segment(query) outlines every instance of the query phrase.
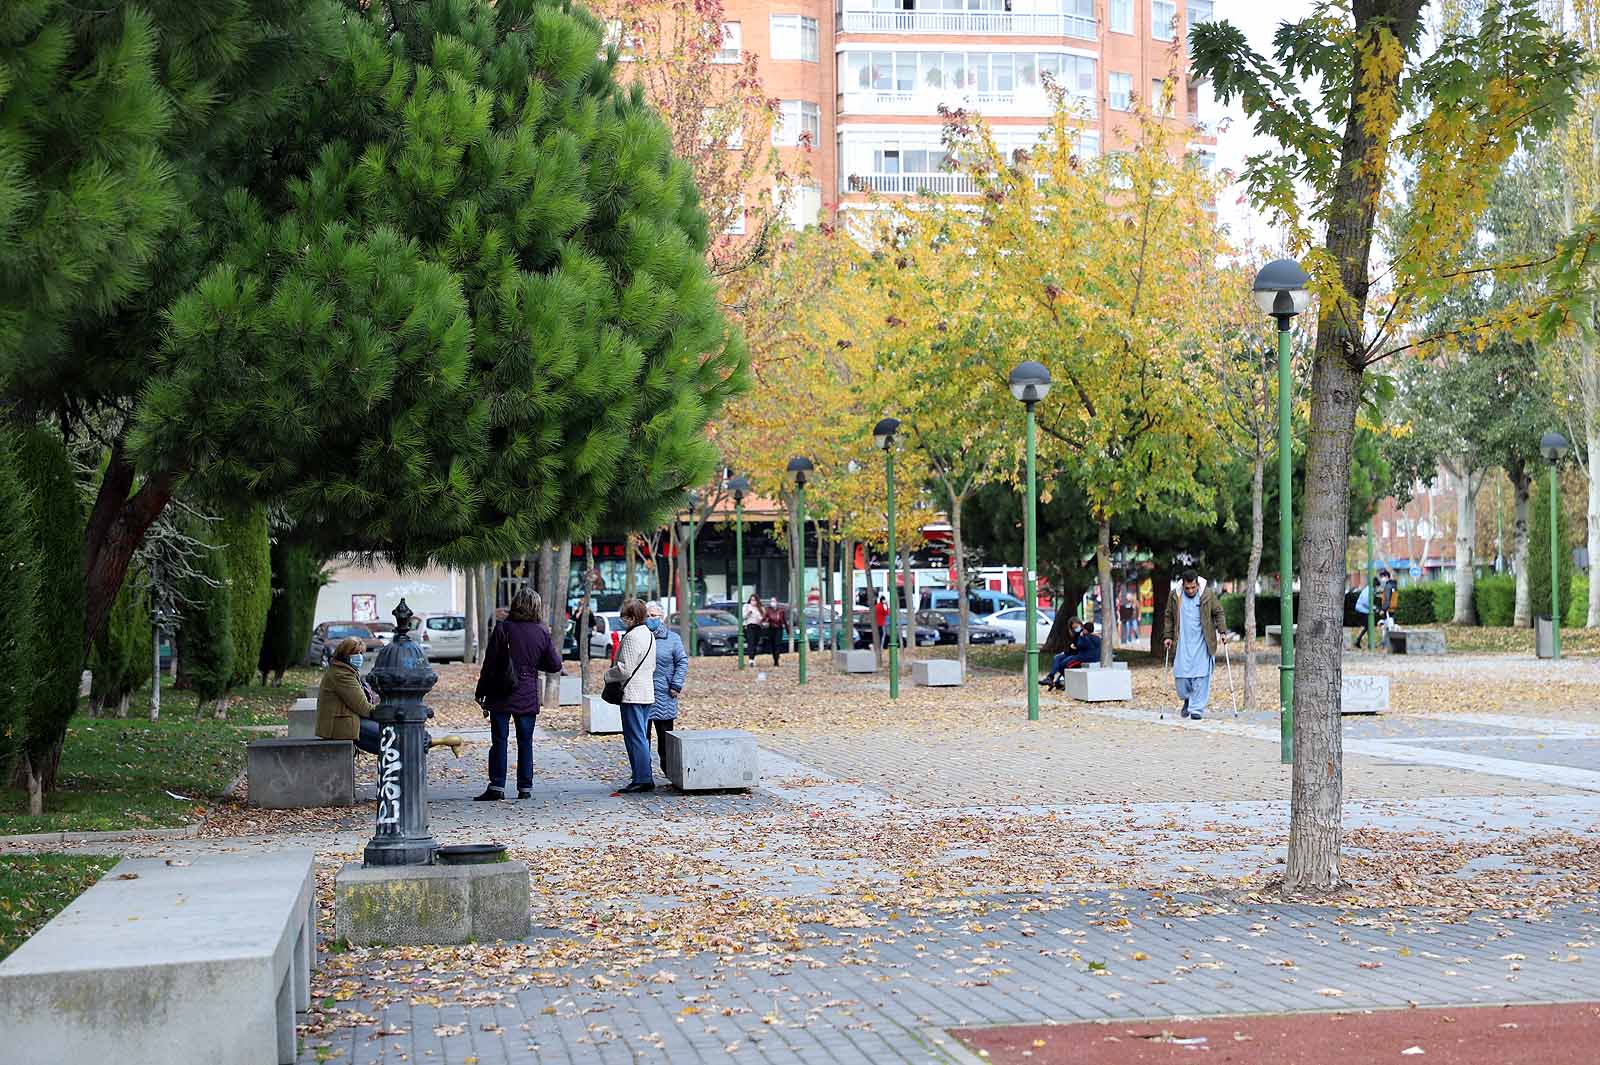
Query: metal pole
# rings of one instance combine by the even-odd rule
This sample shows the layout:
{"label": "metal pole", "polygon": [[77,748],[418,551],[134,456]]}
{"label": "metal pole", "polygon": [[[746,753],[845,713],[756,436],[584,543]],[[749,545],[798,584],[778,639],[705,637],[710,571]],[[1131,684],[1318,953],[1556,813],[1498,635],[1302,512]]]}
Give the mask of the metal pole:
{"label": "metal pole", "polygon": [[886,466],[888,525],[888,547],[890,572],[885,582],[889,593],[889,693],[891,699],[897,699],[899,691],[898,655],[900,636],[898,594],[895,584],[895,577],[899,572],[896,542],[893,446],[893,439],[891,436],[885,452]]}
{"label": "metal pole", "polygon": [[1027,482],[1024,512],[1025,522],[1025,567],[1026,680],[1028,703],[1028,719],[1033,722],[1039,720],[1038,651],[1036,624],[1037,602],[1036,572],[1035,453],[1035,427],[1034,404],[1030,401],[1026,405],[1026,464]]}
{"label": "metal pole", "polygon": [[162,636],[161,617],[159,610],[153,622],[153,666],[151,700],[149,719],[154,722],[159,719],[161,703],[161,687],[160,646]]}
{"label": "metal pole", "polygon": [[742,494],[736,497],[736,585],[738,589],[736,597],[739,604],[736,608],[740,613],[737,631],[738,669],[746,669],[744,627],[742,614],[747,600],[744,596],[743,575],[743,554],[742,550],[743,526]]}
{"label": "metal pole", "polygon": [[1367,616],[1367,642],[1369,651],[1376,650],[1375,636],[1377,600],[1373,590],[1375,575],[1373,520],[1370,516],[1367,525],[1367,571],[1366,575],[1369,610]]}
{"label": "metal pole", "polygon": [[1292,464],[1290,410],[1291,385],[1290,330],[1291,315],[1279,315],[1278,320],[1278,384],[1280,532],[1280,623],[1281,635],[1280,690],[1280,757],[1283,764],[1293,763],[1294,659],[1293,551]]}
{"label": "metal pole", "polygon": [[1550,530],[1552,626],[1552,659],[1561,659],[1561,621],[1559,595],[1559,554],[1558,517],[1558,487],[1557,468],[1555,463],[1550,464]]}
{"label": "metal pole", "polygon": [[798,587],[797,598],[801,601],[798,614],[801,631],[801,637],[798,642],[799,665],[798,670],[798,683],[804,685],[807,681],[807,639],[804,629],[805,515],[804,500],[804,481],[797,482],[796,505],[797,549],[796,566],[798,573]]}

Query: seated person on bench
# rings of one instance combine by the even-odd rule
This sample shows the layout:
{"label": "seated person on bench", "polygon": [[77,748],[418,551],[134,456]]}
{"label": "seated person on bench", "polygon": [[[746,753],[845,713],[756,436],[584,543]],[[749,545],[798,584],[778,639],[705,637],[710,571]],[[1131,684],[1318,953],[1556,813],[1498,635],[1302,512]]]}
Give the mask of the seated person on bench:
{"label": "seated person on bench", "polygon": [[1079,667],[1099,662],[1102,651],[1101,638],[1094,634],[1094,623],[1086,620],[1074,642],[1074,649],[1070,652],[1061,652],[1053,658],[1051,670],[1042,681],[1046,686],[1064,688],[1064,681],[1061,675],[1066,669]]}
{"label": "seated person on bench", "polygon": [[[381,728],[371,715],[377,704],[377,696],[359,674],[364,661],[365,644],[360,638],[348,637],[339,643],[321,680],[317,706],[316,733],[319,738],[352,741],[359,750],[375,755],[380,751]],[[461,737],[451,735],[435,739],[430,737],[429,747],[448,746],[457,758],[464,743]]]}

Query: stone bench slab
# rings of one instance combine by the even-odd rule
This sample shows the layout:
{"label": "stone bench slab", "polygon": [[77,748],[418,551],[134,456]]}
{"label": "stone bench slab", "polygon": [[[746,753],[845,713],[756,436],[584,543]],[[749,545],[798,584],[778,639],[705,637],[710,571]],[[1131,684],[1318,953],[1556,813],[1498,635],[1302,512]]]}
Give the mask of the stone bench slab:
{"label": "stone bench slab", "polygon": [[1392,654],[1441,655],[1446,653],[1446,644],[1444,631],[1436,629],[1392,629],[1389,634],[1389,643]]}
{"label": "stone bench slab", "polygon": [[860,650],[838,651],[834,652],[834,661],[837,668],[846,673],[877,673],[876,657],[871,649],[858,649]]}
{"label": "stone bench slab", "polygon": [[316,733],[315,729],[317,712],[315,706],[308,709],[297,706],[287,711],[288,725],[288,739],[316,739]]}
{"label": "stone bench slab", "polygon": [[663,768],[670,781],[682,791],[739,789],[747,791],[760,783],[757,746],[753,735],[741,730],[675,730],[665,733],[666,747]]}
{"label": "stone bench slab", "polygon": [[1109,667],[1094,665],[1064,670],[1062,675],[1066,693],[1075,700],[1091,702],[1132,700],[1131,673],[1125,663],[1114,663]]}
{"label": "stone bench slab", "polygon": [[160,859],[124,859],[0,964],[0,1032],[5,1032],[2,1058],[10,1065],[65,1065],[71,1063],[159,1062],[163,1065],[288,1065],[296,1060],[295,1011],[310,1007],[310,969],[315,959],[315,901],[312,851],[300,849],[251,856],[213,855],[171,865]]}
{"label": "stone bench slab", "polygon": [[948,659],[915,660],[912,664],[913,683],[917,686],[960,686],[963,682],[960,661]]}
{"label": "stone bench slab", "polygon": [[583,727],[587,734],[613,734],[622,732],[620,706],[605,702],[599,695],[583,696]]}
{"label": "stone bench slab", "polygon": [[353,862],[342,866],[335,880],[335,935],[357,946],[387,945],[410,946],[526,939],[530,931],[530,879],[528,867],[522,862],[509,861],[475,865],[453,865],[369,867]]}
{"label": "stone bench slab", "polygon": [[581,705],[583,695],[582,690],[582,678],[576,675],[561,675],[559,682],[559,689],[558,706],[577,706]]}
{"label": "stone bench slab", "polygon": [[1390,677],[1378,675],[1362,675],[1342,674],[1340,715],[1376,714],[1390,710]]}
{"label": "stone bench slab", "polygon": [[272,809],[292,809],[350,806],[355,804],[355,781],[352,742],[340,740],[273,738],[251,741],[247,747],[248,802],[250,806]]}

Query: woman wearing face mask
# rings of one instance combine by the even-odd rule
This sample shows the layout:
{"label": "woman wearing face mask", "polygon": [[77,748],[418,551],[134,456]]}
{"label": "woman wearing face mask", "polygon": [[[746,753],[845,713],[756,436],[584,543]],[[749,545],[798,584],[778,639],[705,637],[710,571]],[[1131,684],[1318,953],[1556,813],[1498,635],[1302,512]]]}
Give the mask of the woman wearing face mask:
{"label": "woman wearing face mask", "polygon": [[651,601],[647,606],[646,626],[654,633],[656,652],[654,670],[654,702],[647,714],[648,726],[655,727],[658,750],[664,775],[666,770],[666,734],[672,730],[678,711],[678,699],[686,680],[688,657],[679,634],[665,624],[664,608],[658,601]]}
{"label": "woman wearing face mask", "polygon": [[[377,704],[377,697],[360,674],[365,662],[364,642],[359,638],[347,637],[339,643],[321,680],[317,707],[316,734],[319,738],[352,741],[359,750],[375,755],[380,752],[381,728],[371,715]],[[457,758],[464,743],[460,736],[450,735],[436,739],[430,738],[429,747],[447,746]]]}

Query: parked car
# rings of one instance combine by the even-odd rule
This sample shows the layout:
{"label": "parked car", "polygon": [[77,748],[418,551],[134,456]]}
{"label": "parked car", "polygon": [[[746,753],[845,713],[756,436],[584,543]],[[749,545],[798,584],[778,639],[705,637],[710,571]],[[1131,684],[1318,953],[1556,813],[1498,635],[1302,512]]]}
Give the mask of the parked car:
{"label": "parked car", "polygon": [[589,634],[590,652],[591,659],[611,659],[625,629],[618,611],[596,612]]}
{"label": "parked car", "polygon": [[[867,609],[859,609],[854,612],[852,621],[853,645],[856,649],[868,649],[872,648],[872,615]],[[915,628],[915,641],[917,646],[936,646],[939,642],[939,633],[937,629],[918,624]],[[903,619],[900,623],[900,646],[904,648],[907,644],[908,624]]]}
{"label": "parked car", "polygon": [[393,640],[395,624],[391,622],[365,622],[364,624],[370,629],[380,642],[386,645]]}
{"label": "parked car", "polygon": [[[1015,596],[998,591],[969,589],[968,594],[969,617],[991,615],[1007,609],[1025,607],[1024,601]],[[946,610],[959,611],[960,593],[954,589],[926,589],[920,595],[919,610]]]}
{"label": "parked car", "polygon": [[805,623],[810,648],[818,650],[833,648],[837,628],[836,620],[837,616],[836,608],[811,605],[805,608]]}
{"label": "parked car", "polygon": [[340,641],[348,637],[357,637],[364,641],[366,654],[370,657],[384,645],[367,624],[353,621],[325,621],[316,625],[313,632],[307,658],[309,663],[325,668],[329,665],[333,651]]}
{"label": "parked car", "polygon": [[433,661],[455,660],[466,661],[468,649],[466,615],[455,613],[428,614],[423,620],[421,628],[421,641],[428,658]]}
{"label": "parked car", "polygon": [[[1023,642],[1026,638],[1026,607],[1013,607],[976,619],[980,625],[1002,629],[1010,633],[1014,642]],[[1050,626],[1055,618],[1055,610],[1042,608],[1037,611],[1036,618],[1037,639],[1042,643],[1049,631]]]}
{"label": "parked car", "polygon": [[[696,646],[692,653],[699,655],[730,655],[736,653],[740,622],[734,614],[719,610],[701,609],[694,612],[694,628],[692,636]],[[681,614],[673,614],[667,620],[668,627],[680,632]]]}
{"label": "parked car", "polygon": [[[918,612],[916,619],[918,625],[938,630],[940,645],[953,645],[959,642],[960,613],[958,607],[942,610],[926,610]],[[969,611],[968,628],[968,640],[971,645],[1011,644],[1016,642],[1009,631],[1001,627],[977,624],[973,615]]]}

